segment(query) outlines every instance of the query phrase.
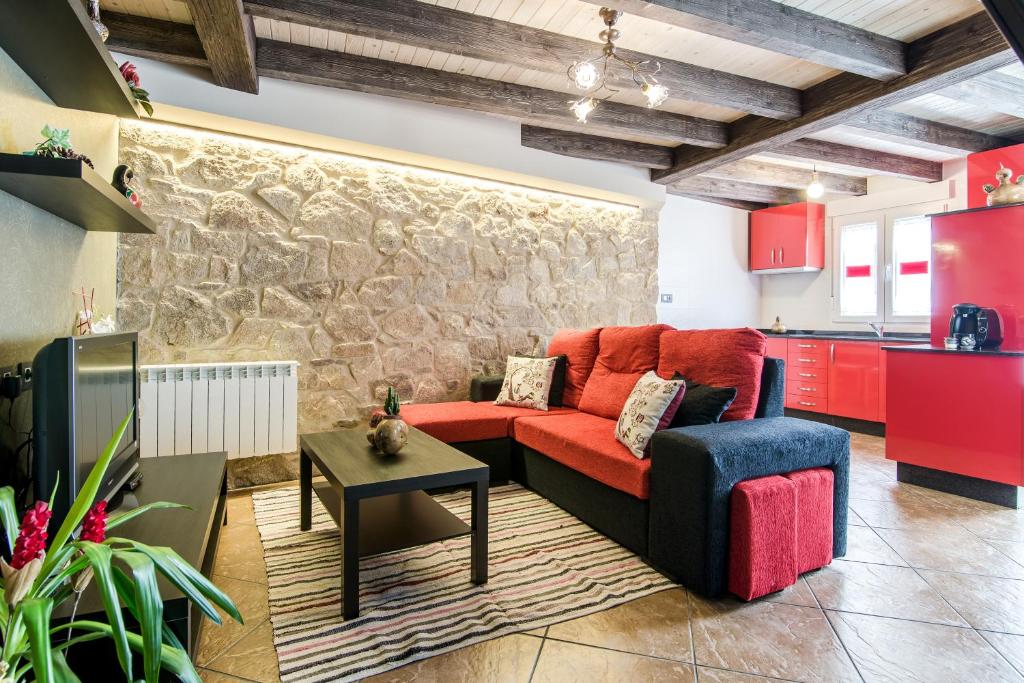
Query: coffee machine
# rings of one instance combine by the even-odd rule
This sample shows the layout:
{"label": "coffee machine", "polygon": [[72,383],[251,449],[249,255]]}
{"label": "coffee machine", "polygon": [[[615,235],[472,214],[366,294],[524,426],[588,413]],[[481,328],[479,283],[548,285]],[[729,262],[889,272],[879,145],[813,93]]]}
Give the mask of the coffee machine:
{"label": "coffee machine", "polygon": [[949,336],[956,339],[959,347],[967,349],[978,349],[990,347],[997,347],[1002,341],[1001,327],[999,315],[995,309],[982,307],[972,303],[961,303],[953,306],[953,313],[950,320],[949,329]]}

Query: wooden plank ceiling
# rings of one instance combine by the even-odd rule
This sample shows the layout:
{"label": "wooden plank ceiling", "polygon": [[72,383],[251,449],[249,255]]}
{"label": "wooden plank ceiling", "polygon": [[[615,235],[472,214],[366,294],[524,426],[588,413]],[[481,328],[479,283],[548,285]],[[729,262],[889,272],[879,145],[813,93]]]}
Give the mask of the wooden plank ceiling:
{"label": "wooden plank ceiling", "polygon": [[[113,50],[181,63],[208,66],[216,83],[253,93],[259,85],[255,74],[470,109],[520,121],[523,145],[555,153],[644,167],[671,192],[749,209],[798,200],[815,167],[829,193],[863,194],[866,175],[881,174],[930,181],[941,179],[941,162],[972,152],[1024,141],[1024,69],[976,0],[664,0],[175,0],[101,0]],[[579,95],[565,74],[570,62],[598,53],[601,4],[623,10],[618,44],[625,57],[658,61],[671,98],[656,110],[647,109],[642,95],[622,74],[612,81],[619,90],[582,125],[567,110],[570,97]]]}

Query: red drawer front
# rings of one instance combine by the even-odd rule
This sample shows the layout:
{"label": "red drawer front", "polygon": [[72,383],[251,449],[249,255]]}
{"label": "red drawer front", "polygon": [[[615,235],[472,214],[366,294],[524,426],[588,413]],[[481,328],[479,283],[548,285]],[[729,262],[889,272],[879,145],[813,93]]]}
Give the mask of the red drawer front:
{"label": "red drawer front", "polygon": [[817,399],[822,400],[826,399],[828,395],[828,385],[824,382],[811,382],[800,380],[792,380],[786,383],[786,389],[788,395],[805,397],[811,400]]}
{"label": "red drawer front", "polygon": [[788,394],[786,398],[785,406],[788,408],[813,412],[824,413],[828,413],[828,402],[826,396],[811,398],[811,397]]}
{"label": "red drawer front", "polygon": [[827,385],[828,373],[826,366],[817,364],[799,364],[799,366],[793,364],[787,363],[786,375],[788,383],[795,382],[808,382],[819,383]]}
{"label": "red drawer front", "polygon": [[787,360],[788,365],[792,368],[796,369],[805,368],[827,370],[828,360],[827,354],[816,355],[808,354],[794,354],[791,352]]}
{"label": "red drawer front", "polygon": [[788,349],[790,355],[796,354],[803,355],[825,355],[828,350],[828,341],[817,340],[813,339],[790,339]]}

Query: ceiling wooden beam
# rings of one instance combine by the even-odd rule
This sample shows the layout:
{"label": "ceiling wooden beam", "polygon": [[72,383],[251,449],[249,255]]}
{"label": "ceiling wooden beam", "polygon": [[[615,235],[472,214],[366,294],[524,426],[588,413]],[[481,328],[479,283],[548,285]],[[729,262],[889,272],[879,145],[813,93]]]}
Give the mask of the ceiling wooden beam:
{"label": "ceiling wooden beam", "polygon": [[806,197],[804,191],[788,188],[776,187],[733,180],[726,180],[701,177],[684,179],[669,185],[673,190],[689,194],[771,204],[787,204],[805,201]]}
{"label": "ceiling wooden beam", "polygon": [[1024,5],[1018,0],[981,0],[983,5],[1021,61],[1024,61]]}
{"label": "ceiling wooden beam", "polygon": [[[245,10],[255,16],[284,21],[427,49],[564,76],[569,65],[582,58],[600,54],[600,43],[411,0],[244,0]],[[801,114],[799,90],[730,73],[619,49],[619,56],[635,61],[654,60],[661,64],[657,77],[669,90],[671,97],[719,106],[772,118],[789,119]],[[610,83],[613,87],[636,88],[625,68],[613,71]]]}
{"label": "ceiling wooden beam", "polygon": [[[522,146],[568,156],[593,160],[610,161],[646,168],[665,168],[671,163],[672,149],[668,147],[638,143],[578,133],[525,125],[521,129],[521,142]],[[754,160],[743,160],[719,167],[710,172],[706,177],[727,180],[734,180],[756,184],[783,187],[793,189],[804,189],[811,181],[812,171],[808,169]],[[859,195],[866,193],[866,178],[825,172],[819,172],[819,179],[829,193]]]}
{"label": "ceiling wooden beam", "polygon": [[672,162],[672,148],[668,147],[634,142],[586,134],[527,125],[521,125],[521,146],[572,157],[595,160],[616,162],[646,168],[668,168]]}
{"label": "ceiling wooden beam", "polygon": [[770,0],[585,0],[596,5],[605,5],[662,22],[741,43],[789,55],[834,68],[872,78],[887,80],[906,73],[904,52],[905,44],[897,40]]}
{"label": "ceiling wooden beam", "polygon": [[809,138],[805,138],[787,144],[778,146],[767,152],[766,156],[842,165],[861,171],[868,175],[884,175],[928,182],[935,182],[943,179],[942,163],[939,162]]}
{"label": "ceiling wooden beam", "polygon": [[667,170],[652,170],[652,179],[664,184],[705,173],[716,166],[768,151],[773,148],[850,121],[872,111],[888,107],[963,81],[1012,63],[1015,56],[987,15],[981,12],[917,40],[908,46],[908,74],[883,83],[849,73],[836,76],[804,91],[804,115],[789,121],[776,121],[749,116],[730,124],[730,145],[715,151],[676,150],[674,167]]}
{"label": "ceiling wooden beam", "polygon": [[185,0],[207,57],[215,83],[224,87],[251,93],[258,93],[258,81],[255,58],[255,37],[251,18],[244,13],[241,0]]}
{"label": "ceiling wooden beam", "polygon": [[704,202],[708,202],[747,211],[752,211],[767,208],[773,205],[766,203],[740,200],[716,197],[693,194],[676,189],[671,186],[667,186],[666,190],[668,194]]}
{"label": "ceiling wooden beam", "polygon": [[[754,184],[773,186],[798,190],[804,190],[812,181],[812,170],[803,168],[778,164],[773,164],[758,160],[747,159],[718,167],[701,177],[725,180],[736,180]],[[862,195],[867,193],[867,178],[827,172],[818,172],[819,180],[829,193],[853,195]]]}
{"label": "ceiling wooden beam", "polygon": [[1018,140],[1003,137],[885,110],[871,111],[846,124],[850,127],[886,136],[906,144],[914,145],[938,151],[959,154],[963,152],[978,152],[1014,144]]}
{"label": "ceiling wooden beam", "polygon": [[569,110],[564,93],[510,83],[276,41],[259,39],[257,43],[258,73],[264,76],[468,109],[494,114],[529,124],[585,132],[612,137],[648,139],[675,144],[722,146],[726,141],[726,127],[718,122],[646,108],[606,102],[591,114],[587,124],[580,124]]}
{"label": "ceiling wooden beam", "polygon": [[1024,119],[1024,79],[1014,77],[998,73],[992,73],[963,82],[940,91],[937,94],[994,112],[1000,113]]}
{"label": "ceiling wooden beam", "polygon": [[111,32],[106,45],[111,50],[134,56],[149,58],[183,65],[208,67],[206,56],[196,31],[191,25],[105,11],[102,20]]}

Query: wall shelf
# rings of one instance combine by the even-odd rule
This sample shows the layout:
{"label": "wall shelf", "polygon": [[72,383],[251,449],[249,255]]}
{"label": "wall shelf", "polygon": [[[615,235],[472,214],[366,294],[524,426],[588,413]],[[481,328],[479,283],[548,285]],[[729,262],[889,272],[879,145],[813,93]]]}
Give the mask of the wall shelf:
{"label": "wall shelf", "polygon": [[102,176],[79,160],[41,157],[0,153],[0,189],[89,231],[136,233],[155,233],[155,223],[113,188]]}
{"label": "wall shelf", "polygon": [[139,118],[139,108],[110,53],[96,33],[80,0],[0,0],[0,46],[57,106],[109,114],[120,117]]}

